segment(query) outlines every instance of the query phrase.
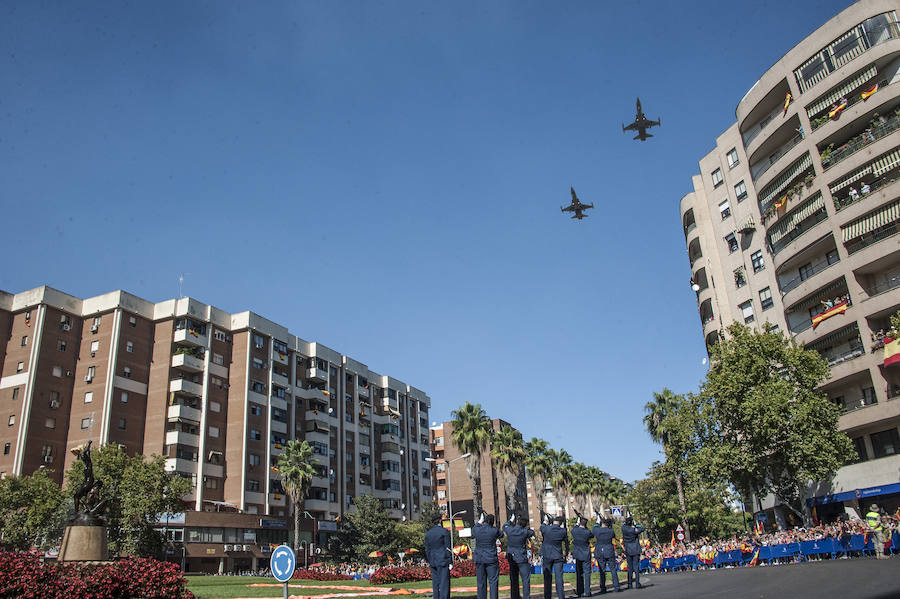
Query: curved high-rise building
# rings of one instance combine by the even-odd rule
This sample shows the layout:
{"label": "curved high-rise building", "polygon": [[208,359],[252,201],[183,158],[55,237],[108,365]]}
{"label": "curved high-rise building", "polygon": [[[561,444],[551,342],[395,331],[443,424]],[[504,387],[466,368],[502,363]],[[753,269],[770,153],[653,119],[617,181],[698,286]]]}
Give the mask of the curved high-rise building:
{"label": "curved high-rise building", "polygon": [[[715,149],[700,160],[700,174],[693,177],[694,191],[682,198],[680,212],[703,333],[708,345],[716,343],[727,324],[737,321],[761,327],[766,321],[805,347],[820,352],[831,365],[831,377],[821,388],[844,411],[839,425],[853,440],[859,459],[841,469],[833,481],[817,485],[809,491],[819,517],[830,518],[846,508],[864,511],[872,500],[893,512],[900,504],[900,354],[896,365],[884,352],[884,333],[890,329],[889,317],[900,309],[900,23],[900,2],[893,0],[861,0],[838,14],[800,42],[757,80],[737,105],[736,122],[717,138]],[[763,503],[770,516],[780,519],[784,514]]]}

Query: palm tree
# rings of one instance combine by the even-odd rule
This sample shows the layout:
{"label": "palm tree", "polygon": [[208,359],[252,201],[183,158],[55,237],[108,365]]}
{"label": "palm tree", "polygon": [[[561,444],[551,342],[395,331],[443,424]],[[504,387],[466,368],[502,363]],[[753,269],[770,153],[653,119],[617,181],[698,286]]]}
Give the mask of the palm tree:
{"label": "palm tree", "polygon": [[313,459],[313,446],[305,440],[291,440],[284,447],[283,453],[277,458],[277,465],[273,469],[277,471],[287,494],[290,498],[294,513],[294,549],[295,553],[299,551],[300,515],[303,511],[303,504],[316,471]]}
{"label": "palm tree", "polygon": [[609,488],[609,475],[596,466],[587,466],[587,477],[590,482],[590,489],[588,493],[588,497],[593,511],[605,514],[608,506]]}
{"label": "palm tree", "polygon": [[683,485],[683,476],[677,456],[670,455],[671,446],[670,442],[671,432],[670,428],[673,424],[673,418],[683,401],[683,396],[674,394],[669,388],[665,388],[660,392],[653,392],[654,400],[645,405],[645,414],[643,421],[647,431],[653,441],[661,444],[667,460],[670,460],[675,468],[675,482],[680,505],[681,519],[684,524],[686,541],[690,543],[690,533],[687,519],[686,500]]}
{"label": "palm tree", "polygon": [[550,450],[548,443],[541,439],[534,437],[530,441],[524,444],[526,472],[533,482],[533,490],[538,503],[539,511],[544,513],[544,493],[547,483],[552,471],[552,463],[548,453]]}
{"label": "palm tree", "polygon": [[570,454],[563,449],[558,451],[550,449],[548,451],[552,464],[552,472],[550,481],[556,495],[558,505],[563,508],[563,514],[568,520],[569,505],[568,496],[568,492],[571,482],[571,470],[572,458]]}
{"label": "palm tree", "polygon": [[522,473],[523,463],[526,456],[521,433],[505,423],[498,432],[494,432],[491,444],[491,455],[493,459],[494,468],[502,472],[506,497],[506,505],[508,512],[519,512],[519,500],[516,494],[519,478]]}
{"label": "palm tree", "polygon": [[589,467],[580,462],[576,462],[571,465],[570,471],[571,473],[571,491],[574,502],[574,506],[576,510],[587,518],[590,518],[590,514],[585,513],[587,509],[589,496],[593,488],[593,480],[590,475]]}
{"label": "palm tree", "polygon": [[473,520],[477,520],[482,511],[480,470],[482,453],[490,441],[493,431],[491,422],[487,414],[480,404],[472,404],[466,401],[463,406],[451,413],[453,430],[451,437],[453,443],[461,454],[469,454],[466,460],[466,469],[472,485],[473,497]]}

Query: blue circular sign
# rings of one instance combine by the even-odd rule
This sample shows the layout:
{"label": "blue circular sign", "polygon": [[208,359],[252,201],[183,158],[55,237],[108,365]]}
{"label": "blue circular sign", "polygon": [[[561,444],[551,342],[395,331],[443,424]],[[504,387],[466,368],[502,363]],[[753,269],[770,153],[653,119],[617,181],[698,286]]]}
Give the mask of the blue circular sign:
{"label": "blue circular sign", "polygon": [[279,545],[272,553],[270,560],[270,569],[275,579],[280,582],[287,582],[293,575],[296,565],[296,560],[294,552],[288,545]]}

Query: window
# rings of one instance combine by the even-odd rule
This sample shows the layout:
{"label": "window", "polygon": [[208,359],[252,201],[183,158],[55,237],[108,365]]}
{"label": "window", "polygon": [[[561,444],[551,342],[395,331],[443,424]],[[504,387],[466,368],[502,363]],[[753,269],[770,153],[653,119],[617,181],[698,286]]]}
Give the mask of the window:
{"label": "window", "polygon": [[262,413],[262,407],[256,404],[252,403],[250,405],[250,415],[255,416],[260,416]]}
{"label": "window", "polygon": [[95,374],[95,366],[89,366],[88,368],[88,372],[86,376],[86,382],[89,382],[94,378]]}
{"label": "window", "polygon": [[863,395],[862,401],[862,405],[866,406],[878,403],[874,387],[869,387],[862,389]]}
{"label": "window", "polygon": [[865,440],[863,436],[862,436],[851,439],[857,454],[857,459],[852,461],[856,463],[866,461],[869,459],[868,451],[866,447]]}
{"label": "window", "polygon": [[213,363],[219,365],[223,365],[224,363],[224,358],[221,354],[213,353],[212,358]]}
{"label": "window", "polygon": [[130,316],[129,319],[129,323],[131,327],[136,327],[136,317],[132,316]]}
{"label": "window", "polygon": [[264,361],[259,358],[255,357],[252,360],[252,364],[254,368],[261,369],[265,367]]}
{"label": "window", "polygon": [[257,454],[249,454],[248,459],[249,465],[254,467],[259,465],[260,461],[260,456]]}
{"label": "window", "polygon": [[223,342],[227,342],[228,341],[228,337],[225,333],[221,331],[216,329],[215,331],[214,329],[214,338],[219,341]]}
{"label": "window", "polygon": [[84,398],[84,403],[91,403],[93,399],[93,392],[90,391],[85,393]]}
{"label": "window", "polygon": [[21,362],[21,361],[17,363],[17,368],[16,372],[18,373],[23,371],[24,369],[24,362]]}
{"label": "window", "polygon": [[261,440],[261,434],[259,430],[254,429],[250,429],[250,438],[253,440],[257,440],[257,441]]}
{"label": "window", "polygon": [[744,287],[742,286],[746,285],[746,280],[743,268],[740,268],[734,271],[734,276],[735,284],[737,288]]}
{"label": "window", "polygon": [[840,257],[839,257],[837,249],[833,249],[826,253],[826,261],[829,266],[835,263],[840,261]]}
{"label": "window", "polygon": [[900,452],[900,437],[895,427],[887,430],[872,434],[871,438],[873,449],[874,457],[879,458],[895,454]]}
{"label": "window", "polygon": [[21,347],[26,347],[27,345],[28,337],[26,336],[22,336],[21,341]]}
{"label": "window", "polygon": [[218,479],[210,477],[204,477],[204,484],[205,488],[212,489],[216,489],[217,485]]}
{"label": "window", "polygon": [[12,393],[12,400],[14,401],[18,399],[19,395],[20,388],[18,387],[14,387]]}
{"label": "window", "polygon": [[62,371],[61,367],[55,365],[52,369],[52,376],[57,377],[61,377],[62,375]]}
{"label": "window", "polygon": [[214,426],[209,426],[208,433],[209,433],[209,437],[214,438],[218,438],[219,436],[219,428]]}
{"label": "window", "polygon": [[221,412],[221,404],[218,402],[214,401],[210,401],[209,404],[209,408],[211,412],[213,412],[217,413]]}
{"label": "window", "polygon": [[804,281],[814,274],[813,268],[811,262],[799,267],[799,277],[801,281]]}
{"label": "window", "polygon": [[763,256],[762,251],[758,250],[751,255],[751,259],[752,265],[754,272],[759,272],[765,268]]}
{"label": "window", "polygon": [[258,492],[260,488],[259,482],[260,481],[251,479],[247,481],[247,490],[253,492]]}
{"label": "window", "polygon": [[99,349],[99,341],[92,341],[90,347],[90,351],[92,355],[96,353]]}
{"label": "window", "polygon": [[128,393],[123,391],[120,395],[120,401],[123,403],[128,403],[128,398],[129,400]]}
{"label": "window", "polygon": [[130,367],[124,367],[123,370],[123,376],[126,378],[131,378],[132,373]]}
{"label": "window", "polygon": [[261,335],[254,333],[253,336],[253,340],[255,348],[260,349],[265,348],[265,340]]}
{"label": "window", "polygon": [[51,409],[57,409],[60,405],[60,395],[58,391],[50,391],[49,394],[50,399],[49,404]]}
{"label": "window", "polygon": [[90,421],[91,421],[90,417],[86,417],[88,418],[83,418],[81,421],[81,429],[83,430],[87,430],[90,426]]}
{"label": "window", "polygon": [[4,448],[3,453],[4,455],[8,455],[10,452],[11,447],[11,443],[8,442],[4,444]]}
{"label": "window", "polygon": [[56,427],[56,419],[52,417],[48,417],[45,421],[45,427],[49,429],[55,429]]}
{"label": "window", "polygon": [[739,249],[738,243],[734,233],[730,233],[724,238],[729,249],[729,252],[732,253]]}
{"label": "window", "polygon": [[720,213],[722,220],[726,219],[731,215],[730,206],[727,199],[719,203],[719,207]]}
{"label": "window", "polygon": [[263,393],[263,395],[266,391],[265,387],[262,383],[257,381],[253,381],[251,385],[251,386],[252,391],[259,393]]}
{"label": "window", "polygon": [[743,303],[738,306],[742,313],[745,324],[749,324],[754,322],[755,318],[753,312],[752,306],[752,302],[748,301]]}
{"label": "window", "polygon": [[742,179],[739,183],[734,186],[735,195],[738,201],[739,202],[745,199],[748,195],[745,184]]}
{"label": "window", "polygon": [[10,427],[15,425],[15,415],[10,415],[8,419],[8,426],[10,426]]}
{"label": "window", "polygon": [[711,174],[714,187],[717,187],[723,183],[723,179],[721,169],[717,168]]}
{"label": "window", "polygon": [[58,351],[62,352],[66,352],[67,344],[66,340],[62,339],[58,339],[57,342],[57,347]]}
{"label": "window", "polygon": [[131,353],[133,353],[134,349],[134,345],[132,341],[127,341],[126,344],[126,352]]}
{"label": "window", "polygon": [[773,306],[773,301],[771,291],[769,287],[767,287],[761,290],[760,290],[759,294],[762,310],[765,311]]}
{"label": "window", "polygon": [[119,430],[126,430],[127,423],[126,418],[120,418],[119,421],[118,426]]}
{"label": "window", "polygon": [[741,162],[738,158],[737,148],[731,148],[725,156],[728,160],[728,168],[733,168],[737,166]]}

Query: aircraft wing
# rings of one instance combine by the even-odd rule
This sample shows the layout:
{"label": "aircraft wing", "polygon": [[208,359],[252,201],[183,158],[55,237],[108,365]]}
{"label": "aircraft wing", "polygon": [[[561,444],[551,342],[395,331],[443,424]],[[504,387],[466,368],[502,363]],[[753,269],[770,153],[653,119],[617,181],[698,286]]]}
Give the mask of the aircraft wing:
{"label": "aircraft wing", "polygon": [[648,127],[656,126],[660,126],[661,122],[661,120],[656,120],[658,121],[648,121]]}
{"label": "aircraft wing", "polygon": [[629,131],[629,130],[633,131],[638,129],[638,124],[636,121],[630,124],[631,125],[625,126],[623,124],[623,132],[625,131]]}
{"label": "aircraft wing", "polygon": [[561,207],[561,211],[564,212],[572,212],[576,210],[576,207],[572,205],[565,207]]}

